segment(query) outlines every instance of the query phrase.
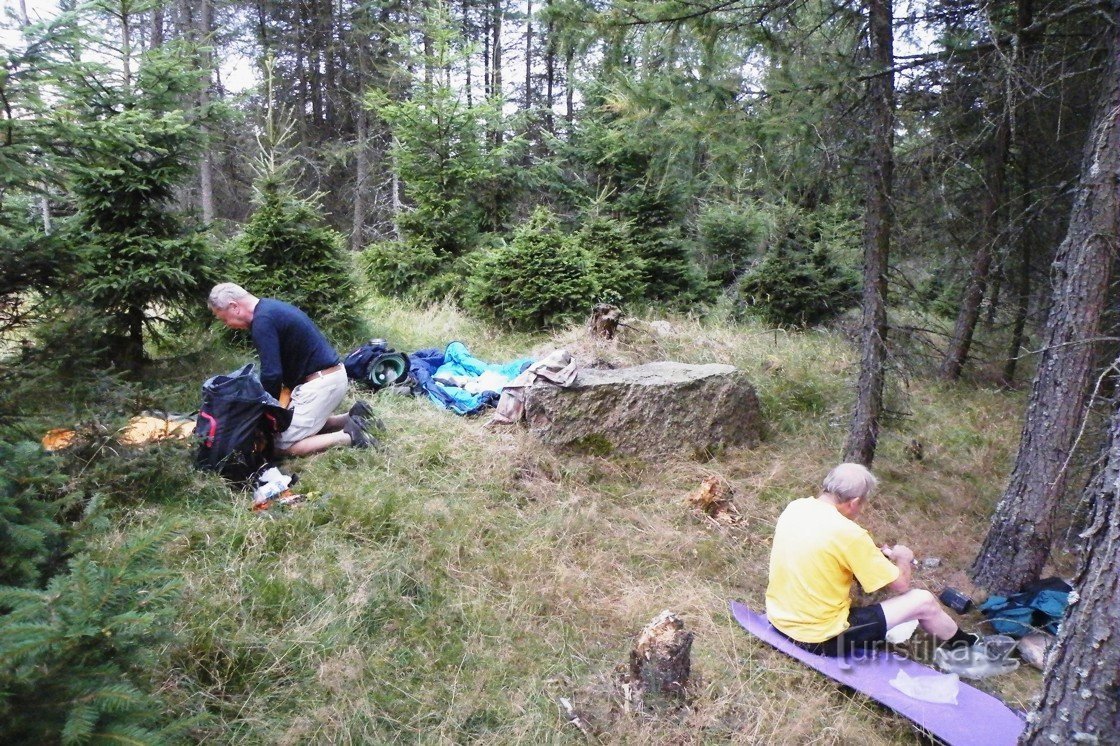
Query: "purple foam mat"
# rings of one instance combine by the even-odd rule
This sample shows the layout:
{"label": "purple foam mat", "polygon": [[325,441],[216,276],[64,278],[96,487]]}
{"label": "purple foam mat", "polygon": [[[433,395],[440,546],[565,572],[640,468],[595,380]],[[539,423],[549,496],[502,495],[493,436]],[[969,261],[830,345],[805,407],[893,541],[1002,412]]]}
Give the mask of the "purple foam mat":
{"label": "purple foam mat", "polygon": [[1025,726],[1024,720],[1001,701],[962,682],[959,689],[957,704],[934,704],[915,699],[894,688],[889,683],[901,669],[914,678],[938,673],[927,666],[890,651],[880,650],[845,659],[812,654],[794,644],[774,628],[764,616],[754,613],[740,602],[730,601],[732,616],[749,632],[775,648],[833,679],[862,693],[909,719],[950,746],[1011,746],[1016,743]]}

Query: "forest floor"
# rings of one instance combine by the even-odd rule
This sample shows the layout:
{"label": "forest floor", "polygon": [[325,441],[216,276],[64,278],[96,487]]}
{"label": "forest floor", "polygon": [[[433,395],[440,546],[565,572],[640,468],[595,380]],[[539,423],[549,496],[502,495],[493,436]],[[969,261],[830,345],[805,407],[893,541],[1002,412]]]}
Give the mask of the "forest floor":
{"label": "forest floor", "polygon": [[[748,637],[727,613],[729,598],[763,609],[769,541],[774,521],[789,500],[815,493],[820,480],[839,456],[847,426],[857,355],[840,332],[783,333],[760,327],[677,318],[636,324],[613,343],[591,341],[582,328],[535,336],[502,334],[471,321],[446,304],[419,309],[376,300],[366,308],[371,330],[404,351],[462,340],[480,359],[504,361],[558,347],[623,365],[660,360],[731,363],[748,372],[758,390],[767,427],[762,444],[703,459],[654,462],[551,451],[521,429],[486,429],[487,416],[461,419],[421,399],[368,395],[388,432],[383,450],[337,450],[286,464],[317,497],[295,508],[252,514],[248,494],[230,492],[214,477],[192,474],[184,495],[119,502],[102,540],[108,547],[140,527],[173,518],[183,527],[165,557],[183,578],[184,594],[174,642],[166,652],[161,691],[182,713],[210,713],[201,737],[220,743],[543,743],[584,741],[560,702],[567,699],[600,741],[634,743],[913,743],[921,738],[907,721]],[[882,489],[862,519],[878,543],[906,543],[919,559],[939,557],[939,566],[916,570],[916,584],[937,591],[948,585],[975,592],[964,574],[983,537],[1014,453],[1026,397],[973,382],[949,387],[895,372],[886,403],[891,412],[874,464]],[[663,609],[672,609],[694,634],[692,683],[686,706],[654,702],[639,711],[628,706],[619,683],[637,632]],[[731,485],[742,523],[719,527],[691,512],[685,497],[713,474]],[[179,366],[165,384],[189,411],[202,378],[243,362],[250,353],[225,350],[192,367]],[[1026,667],[977,684],[1019,710],[1029,708],[1042,674]],[[188,449],[171,443],[147,461],[157,485],[161,471],[186,468]],[[966,629],[983,630],[974,611],[962,619]],[[922,459],[915,460],[911,441],[922,443]]]}

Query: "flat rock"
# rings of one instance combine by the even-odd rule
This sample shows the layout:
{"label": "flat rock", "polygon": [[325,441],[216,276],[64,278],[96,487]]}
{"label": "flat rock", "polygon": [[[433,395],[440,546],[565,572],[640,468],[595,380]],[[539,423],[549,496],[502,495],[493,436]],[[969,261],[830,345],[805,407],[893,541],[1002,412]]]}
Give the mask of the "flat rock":
{"label": "flat rock", "polygon": [[575,447],[601,455],[617,453],[650,457],[673,454],[690,455],[713,451],[728,446],[753,446],[759,441],[761,417],[757,394],[744,373],[732,366],[719,364],[691,365],[673,362],[658,362],[629,368],[580,370],[573,386],[565,389],[541,382],[527,389],[525,412],[529,429],[546,444]]}

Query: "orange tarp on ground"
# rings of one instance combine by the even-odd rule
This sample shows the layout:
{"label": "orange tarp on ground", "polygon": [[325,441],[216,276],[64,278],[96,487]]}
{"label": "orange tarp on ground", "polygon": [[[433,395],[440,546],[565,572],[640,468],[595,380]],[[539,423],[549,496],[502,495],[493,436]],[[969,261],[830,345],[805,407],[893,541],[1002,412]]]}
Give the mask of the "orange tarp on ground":
{"label": "orange tarp on ground", "polygon": [[[190,437],[195,427],[194,419],[182,417],[163,417],[148,415],[141,415],[132,418],[117,434],[116,440],[125,445],[141,445],[168,439],[185,439]],[[74,429],[56,428],[47,432],[41,440],[43,447],[49,451],[61,450],[72,446],[77,435]]]}

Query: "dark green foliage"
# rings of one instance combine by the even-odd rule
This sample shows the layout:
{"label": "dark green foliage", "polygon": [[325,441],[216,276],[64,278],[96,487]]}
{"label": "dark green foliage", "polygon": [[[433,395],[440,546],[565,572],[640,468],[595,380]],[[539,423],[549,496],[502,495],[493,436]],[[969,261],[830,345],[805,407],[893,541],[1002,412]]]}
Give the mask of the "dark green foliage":
{"label": "dark green foliage", "polygon": [[176,188],[193,173],[194,159],[200,147],[199,122],[190,120],[181,107],[181,97],[191,91],[198,81],[188,72],[185,53],[170,45],[143,55],[134,90],[80,77],[69,94],[82,122],[82,141],[78,146],[72,188],[78,212],[67,226],[67,239],[76,254],[78,269],[72,292],[75,301],[105,319],[104,334],[114,358],[127,367],[136,367],[143,358],[144,337],[156,321],[170,319],[181,305],[196,304],[214,278],[209,271],[212,255],[197,232],[191,230],[171,208]]}
{"label": "dark green foliage", "polygon": [[562,232],[558,220],[543,207],[533,213],[531,220],[516,231],[510,244],[489,251],[480,258],[470,279],[466,298],[467,308],[480,317],[518,329],[541,329],[562,324],[589,312],[600,287],[593,273],[594,262],[591,255],[570,236]]}
{"label": "dark green foliage", "polygon": [[41,224],[41,218],[34,214],[35,206],[31,197],[3,201],[0,205],[0,333],[22,328],[48,315],[46,294],[70,276],[73,270],[73,257],[58,234],[43,234]]}
{"label": "dark green foliage", "polygon": [[30,587],[39,585],[45,566],[59,547],[60,527],[53,519],[60,489],[64,480],[54,459],[45,453],[39,444],[26,441],[12,443],[0,439],[0,585]]}
{"label": "dark green foliage", "polygon": [[608,217],[594,216],[584,223],[575,237],[578,244],[589,254],[591,261],[590,271],[598,287],[595,301],[615,304],[643,299],[646,291],[645,278],[646,263],[640,256],[637,248],[631,238],[629,225]]}
{"label": "dark green foliage", "polygon": [[941,271],[932,274],[917,286],[916,299],[927,309],[931,312],[946,319],[954,319],[959,311],[962,293],[964,289],[960,280],[950,277],[947,272]]}
{"label": "dark green foliage", "polygon": [[681,214],[673,196],[644,184],[619,198],[617,206],[620,214],[631,223],[630,236],[636,251],[644,263],[644,280],[647,297],[680,307],[686,306],[702,298],[702,282],[691,260],[688,245],[681,228]]}
{"label": "dark green foliage", "polygon": [[[395,169],[403,184],[407,208],[394,216],[406,243],[427,248],[441,258],[458,258],[476,247],[482,226],[496,222],[492,213],[500,210],[493,200],[495,186],[501,181],[499,153],[486,148],[486,123],[501,120],[500,101],[471,105],[442,75],[412,79],[408,97],[394,98],[384,91],[374,91],[367,95],[366,104],[389,127],[394,138],[393,153]],[[431,69],[448,69],[463,62],[457,47],[457,24],[442,8],[427,11],[423,20],[427,42],[423,58],[414,61]]]}
{"label": "dark green foliage", "polygon": [[838,315],[859,301],[860,282],[855,272],[838,264],[824,244],[812,244],[805,228],[797,224],[791,224],[784,229],[763,259],[744,275],[736,287],[737,299],[768,322],[778,326],[803,327],[820,323]]}
{"label": "dark green foliage", "polygon": [[405,296],[423,300],[437,300],[449,297],[459,298],[462,294],[467,272],[467,257],[454,260],[440,258],[430,246],[419,238],[407,241],[385,241],[369,247],[361,254],[361,261],[366,275],[375,291],[390,296]]}
{"label": "dark green foliage", "polygon": [[233,241],[233,249],[241,264],[239,282],[258,297],[274,297],[296,305],[326,331],[344,335],[354,332],[357,322],[356,294],[352,262],[341,235],[327,226],[312,204],[298,197],[288,189],[267,178],[260,186],[260,204],[241,234]]}
{"label": "dark green foliage", "polygon": [[80,744],[102,741],[156,743],[168,740],[166,706],[150,693],[162,643],[167,640],[179,585],[160,560],[172,535],[167,529],[136,536],[119,549],[103,555],[81,553],[70,562],[68,572],[55,576],[44,591],[0,587],[0,606],[6,613],[0,617],[0,716],[4,740],[10,743],[55,743]]}
{"label": "dark green foliage", "polygon": [[763,212],[754,207],[722,203],[711,205],[700,214],[697,220],[697,230],[699,237],[699,260],[709,279],[722,287],[729,287],[748,266],[751,259],[759,251],[767,232],[766,218]]}
{"label": "dark green foliage", "polygon": [[635,125],[610,113],[605,105],[600,115],[587,121],[575,135],[574,157],[593,165],[592,178],[603,197],[597,209],[608,211],[629,225],[629,239],[643,265],[642,280],[646,297],[684,307],[698,299],[702,284],[692,264],[688,244],[682,230],[687,194],[687,185],[677,184],[665,172],[667,166],[658,151],[659,143],[635,129]]}

